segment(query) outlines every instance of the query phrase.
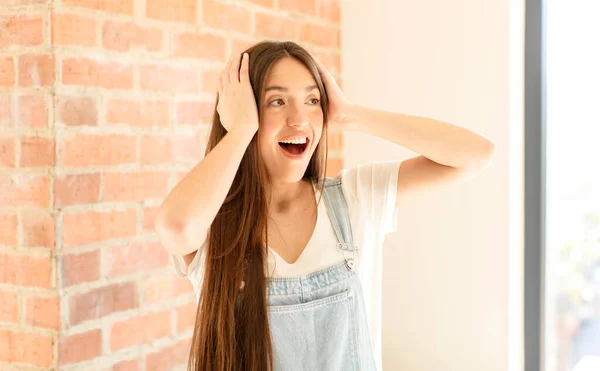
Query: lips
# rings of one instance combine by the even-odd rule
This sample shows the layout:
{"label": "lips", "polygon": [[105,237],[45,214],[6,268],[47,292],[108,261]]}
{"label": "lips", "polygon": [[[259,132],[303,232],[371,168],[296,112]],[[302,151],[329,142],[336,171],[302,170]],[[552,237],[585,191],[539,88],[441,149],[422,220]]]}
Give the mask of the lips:
{"label": "lips", "polygon": [[279,145],[283,153],[292,158],[298,158],[302,156],[308,148],[310,141],[306,136],[304,143],[293,143],[296,142],[300,142],[299,138],[295,137],[287,142],[283,141],[279,141]]}

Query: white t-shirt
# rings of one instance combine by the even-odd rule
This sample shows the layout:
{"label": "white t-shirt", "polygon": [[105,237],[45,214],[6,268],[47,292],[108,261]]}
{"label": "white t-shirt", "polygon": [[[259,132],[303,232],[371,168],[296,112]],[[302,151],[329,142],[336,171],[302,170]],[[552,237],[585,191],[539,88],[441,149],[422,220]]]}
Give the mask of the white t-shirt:
{"label": "white t-shirt", "polygon": [[[374,355],[378,371],[382,369],[381,357],[382,277],[382,249],[385,235],[395,230],[397,211],[395,207],[397,188],[397,176],[401,161],[379,162],[340,171],[342,188],[348,207],[354,240],[359,247],[357,263],[357,271],[362,284]],[[269,277],[296,277],[326,268],[341,262],[344,258],[336,247],[337,241],[327,213],[325,204],[322,200],[318,207],[317,221],[314,232],[302,253],[295,263],[287,264],[274,250],[270,249],[267,267]],[[206,250],[203,246],[192,261],[186,275],[183,260],[180,256],[172,256],[177,274],[181,277],[186,277],[191,281],[198,301],[205,262]],[[318,189],[315,195],[318,199]]]}

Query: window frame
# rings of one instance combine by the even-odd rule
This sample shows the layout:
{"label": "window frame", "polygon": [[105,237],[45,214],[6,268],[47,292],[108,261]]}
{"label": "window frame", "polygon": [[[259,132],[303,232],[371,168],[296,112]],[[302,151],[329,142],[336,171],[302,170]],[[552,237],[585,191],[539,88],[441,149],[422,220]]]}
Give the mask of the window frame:
{"label": "window frame", "polygon": [[524,371],[545,371],[545,307],[546,227],[546,108],[546,0],[525,0],[525,54],[524,89],[525,93],[524,122],[524,162],[524,269]]}

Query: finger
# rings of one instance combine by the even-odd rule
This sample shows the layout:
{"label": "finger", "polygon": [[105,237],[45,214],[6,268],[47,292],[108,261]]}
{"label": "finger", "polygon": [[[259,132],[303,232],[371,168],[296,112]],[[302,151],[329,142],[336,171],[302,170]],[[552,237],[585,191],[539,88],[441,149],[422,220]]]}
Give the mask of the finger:
{"label": "finger", "polygon": [[227,84],[229,81],[229,71],[231,67],[231,63],[233,62],[233,58],[230,58],[226,64],[221,74],[221,81],[223,85]]}
{"label": "finger", "polygon": [[234,56],[233,61],[233,62],[230,67],[229,72],[229,76],[230,82],[238,82],[240,81],[239,77],[240,59],[240,55],[239,53]]}
{"label": "finger", "polygon": [[324,82],[327,81],[330,77],[330,73],[323,63],[316,57],[314,55],[313,58],[317,66],[320,73],[321,77],[324,81]]}
{"label": "finger", "polygon": [[240,70],[240,82],[249,82],[249,75],[248,70],[249,72],[249,55],[245,52],[242,57],[242,60]]}
{"label": "finger", "polygon": [[218,80],[218,93],[220,94],[223,90],[223,77],[222,75],[223,74],[219,75]]}

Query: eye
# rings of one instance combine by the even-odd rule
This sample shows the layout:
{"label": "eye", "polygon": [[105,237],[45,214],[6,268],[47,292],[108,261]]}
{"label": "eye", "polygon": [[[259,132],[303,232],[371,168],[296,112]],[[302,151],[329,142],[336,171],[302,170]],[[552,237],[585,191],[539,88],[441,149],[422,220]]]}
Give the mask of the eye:
{"label": "eye", "polygon": [[310,104],[315,105],[316,105],[320,103],[320,100],[316,98],[311,98],[313,99],[309,99],[309,102],[313,102]]}
{"label": "eye", "polygon": [[272,101],[269,104],[269,105],[277,107],[281,106],[283,104],[283,100],[281,99],[276,99]]}

